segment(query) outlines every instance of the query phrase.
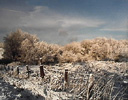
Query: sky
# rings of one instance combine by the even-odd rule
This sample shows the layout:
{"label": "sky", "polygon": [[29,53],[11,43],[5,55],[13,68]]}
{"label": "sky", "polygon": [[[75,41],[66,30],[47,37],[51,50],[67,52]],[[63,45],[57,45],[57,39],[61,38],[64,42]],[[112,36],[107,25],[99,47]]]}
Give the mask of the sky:
{"label": "sky", "polygon": [[12,32],[14,32],[18,29],[21,29],[26,32],[37,35],[41,41],[45,41],[49,43],[66,44],[75,41],[81,41],[87,39],[92,39],[98,37],[104,37],[117,39],[119,40],[124,39],[128,39],[128,0],[0,0],[0,42],[2,42],[4,37],[8,34]]}

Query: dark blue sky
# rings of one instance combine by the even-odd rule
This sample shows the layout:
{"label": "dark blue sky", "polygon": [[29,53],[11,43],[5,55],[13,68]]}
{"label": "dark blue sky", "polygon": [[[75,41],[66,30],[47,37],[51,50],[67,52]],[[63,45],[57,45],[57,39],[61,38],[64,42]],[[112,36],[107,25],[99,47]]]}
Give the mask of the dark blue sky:
{"label": "dark blue sky", "polygon": [[99,37],[105,37],[119,39],[127,39],[128,33],[128,0],[0,0],[0,24],[1,22],[0,29],[0,42],[4,36],[12,31],[14,31],[19,28],[20,28],[25,31],[35,34],[42,40],[52,43],[56,43],[63,44],[73,41],[80,41],[86,39],[94,38]]}

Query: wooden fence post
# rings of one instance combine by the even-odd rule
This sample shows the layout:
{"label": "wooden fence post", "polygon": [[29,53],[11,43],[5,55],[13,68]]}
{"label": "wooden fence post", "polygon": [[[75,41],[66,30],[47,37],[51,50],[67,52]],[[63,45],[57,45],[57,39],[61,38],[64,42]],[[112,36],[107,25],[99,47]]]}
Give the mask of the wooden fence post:
{"label": "wooden fence post", "polygon": [[44,78],[45,75],[44,70],[44,69],[43,65],[40,65],[40,77]]}
{"label": "wooden fence post", "polygon": [[30,70],[27,64],[26,66],[27,74],[28,74],[27,78],[31,77],[30,76]]}
{"label": "wooden fence post", "polygon": [[18,77],[19,77],[19,66],[17,66],[17,69],[16,69]]}
{"label": "wooden fence post", "polygon": [[68,69],[65,69],[64,82],[65,80],[65,90],[67,88],[69,84],[68,75]]}

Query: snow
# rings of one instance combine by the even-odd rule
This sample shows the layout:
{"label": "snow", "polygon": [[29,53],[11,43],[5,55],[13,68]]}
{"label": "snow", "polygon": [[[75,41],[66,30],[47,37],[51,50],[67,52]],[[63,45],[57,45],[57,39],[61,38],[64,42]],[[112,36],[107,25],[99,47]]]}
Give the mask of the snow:
{"label": "snow", "polygon": [[[94,76],[94,79],[99,73],[100,77],[103,72],[103,74],[107,72],[108,73],[107,75],[111,74],[112,73],[116,74],[121,77],[121,76],[125,75],[125,77],[127,77],[128,74],[124,74],[128,69],[127,63],[123,62],[100,61],[91,61],[93,62],[88,62],[80,64],[81,63],[72,64],[70,63],[66,63],[60,66],[56,65],[48,66],[49,65],[44,65],[45,76],[44,79],[41,78],[39,74],[40,74],[39,67],[38,65],[29,65],[29,66],[32,71],[29,78],[27,78],[26,68],[25,66],[21,66],[20,68],[20,72],[19,76],[17,76],[13,75],[14,71],[11,75],[11,72],[9,71],[0,70],[1,75],[0,82],[0,100],[58,100],[66,100],[70,98],[75,98],[78,94],[80,99],[81,97],[82,99],[81,94],[87,89],[84,89],[86,87],[86,83],[89,78],[89,76]],[[69,86],[65,84],[64,77],[65,69],[68,69],[69,73]],[[124,78],[124,80],[120,80],[124,83],[127,84],[127,78]],[[14,68],[16,67],[15,65]],[[68,89],[68,93],[67,91]],[[72,90],[72,94],[71,92]]]}

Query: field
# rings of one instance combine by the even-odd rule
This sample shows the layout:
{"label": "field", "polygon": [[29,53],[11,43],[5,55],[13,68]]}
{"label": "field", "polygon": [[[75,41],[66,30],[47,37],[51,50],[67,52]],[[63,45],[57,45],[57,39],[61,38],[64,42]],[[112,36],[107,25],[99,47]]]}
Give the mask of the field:
{"label": "field", "polygon": [[[2,95],[6,98],[3,100],[7,100],[9,98],[21,100],[27,100],[27,98],[31,98],[31,100],[127,100],[128,98],[128,69],[127,62],[102,61],[88,61],[84,63],[67,63],[52,65],[43,65],[44,73],[44,77],[42,76],[41,78],[40,73],[40,65],[29,65],[28,67],[30,72],[28,75],[28,70],[27,70],[25,65],[18,65],[18,63],[12,63],[8,65],[9,67],[2,65],[1,66],[0,73],[2,82],[4,81],[5,83],[1,92],[6,93]],[[12,90],[8,89],[9,91],[10,92],[6,91],[7,86],[8,87],[14,87]],[[17,64],[19,67],[19,73],[17,73]],[[68,71],[67,76],[65,70],[67,70],[68,68]]]}

